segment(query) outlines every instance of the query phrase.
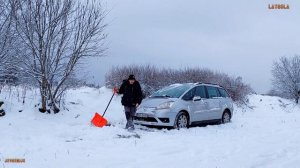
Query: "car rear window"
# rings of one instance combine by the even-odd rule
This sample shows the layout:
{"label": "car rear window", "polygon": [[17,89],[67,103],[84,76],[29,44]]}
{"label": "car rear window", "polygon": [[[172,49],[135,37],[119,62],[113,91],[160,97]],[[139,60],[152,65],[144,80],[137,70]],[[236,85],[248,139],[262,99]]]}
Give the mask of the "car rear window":
{"label": "car rear window", "polygon": [[225,89],[221,88],[218,88],[222,97],[230,97]]}
{"label": "car rear window", "polygon": [[220,97],[221,96],[217,88],[215,87],[209,86],[205,86],[207,87],[208,95],[209,98]]}

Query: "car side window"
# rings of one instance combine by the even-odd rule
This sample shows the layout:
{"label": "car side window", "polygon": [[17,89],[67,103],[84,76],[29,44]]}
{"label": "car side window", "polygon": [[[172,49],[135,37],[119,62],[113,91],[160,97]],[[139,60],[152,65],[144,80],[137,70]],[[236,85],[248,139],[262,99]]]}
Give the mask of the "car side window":
{"label": "car side window", "polygon": [[206,91],[205,92],[205,87],[203,86],[198,86],[197,88],[196,86],[195,95],[196,96],[200,96],[202,98],[207,98]]}
{"label": "car side window", "polygon": [[208,96],[209,98],[220,97],[220,94],[217,88],[216,87],[208,86],[207,87]]}
{"label": "car side window", "polygon": [[222,88],[218,88],[220,93],[222,97],[229,97],[229,96],[226,90]]}
{"label": "car side window", "polygon": [[181,98],[184,100],[192,100],[194,96],[195,90],[195,88],[194,88],[190,90]]}

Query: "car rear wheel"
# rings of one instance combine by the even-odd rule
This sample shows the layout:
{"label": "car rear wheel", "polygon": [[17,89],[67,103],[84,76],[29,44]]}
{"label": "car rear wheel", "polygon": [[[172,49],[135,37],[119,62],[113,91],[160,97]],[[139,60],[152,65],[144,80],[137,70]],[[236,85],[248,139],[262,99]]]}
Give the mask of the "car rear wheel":
{"label": "car rear wheel", "polygon": [[225,111],[224,112],[222,116],[222,120],[221,118],[223,124],[226,123],[230,122],[231,120],[231,115],[229,111],[227,110]]}
{"label": "car rear wheel", "polygon": [[189,122],[187,114],[183,112],[180,112],[177,116],[174,126],[174,128],[179,129],[184,128],[188,128],[188,122]]}

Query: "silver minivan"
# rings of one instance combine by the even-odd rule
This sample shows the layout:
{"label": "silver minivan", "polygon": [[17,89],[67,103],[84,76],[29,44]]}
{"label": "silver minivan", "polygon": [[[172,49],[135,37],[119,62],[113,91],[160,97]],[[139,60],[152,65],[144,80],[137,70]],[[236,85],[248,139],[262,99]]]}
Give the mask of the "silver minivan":
{"label": "silver minivan", "polygon": [[150,96],[143,100],[141,104],[138,108],[136,114],[134,118],[134,123],[143,125],[152,126],[163,126],[177,128],[186,128],[194,124],[207,123],[212,122],[216,122],[225,123],[230,122],[233,114],[233,102],[229,95],[225,89],[218,85],[205,83],[186,83],[182,84],[173,84],[159,90],[155,92]]}

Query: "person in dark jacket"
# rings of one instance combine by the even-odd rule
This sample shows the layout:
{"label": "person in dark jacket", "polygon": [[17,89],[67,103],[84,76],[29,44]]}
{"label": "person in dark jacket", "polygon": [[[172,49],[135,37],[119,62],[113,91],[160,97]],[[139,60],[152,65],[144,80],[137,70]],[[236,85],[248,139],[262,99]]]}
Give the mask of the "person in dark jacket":
{"label": "person in dark jacket", "polygon": [[114,88],[114,92],[119,94],[123,94],[121,102],[124,107],[125,111],[126,121],[127,119],[126,129],[134,130],[133,118],[134,118],[136,111],[137,108],[141,103],[143,97],[141,87],[138,81],[136,80],[134,75],[129,75],[128,80],[124,80],[120,88]]}

